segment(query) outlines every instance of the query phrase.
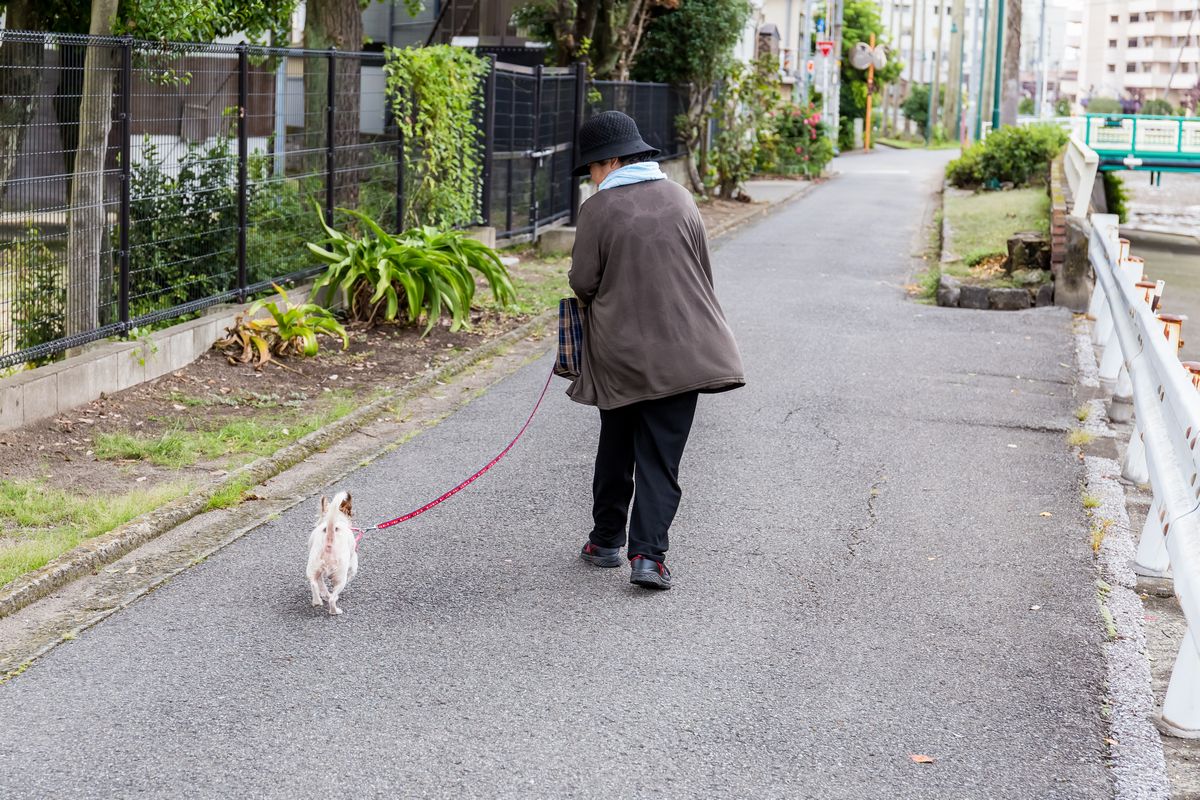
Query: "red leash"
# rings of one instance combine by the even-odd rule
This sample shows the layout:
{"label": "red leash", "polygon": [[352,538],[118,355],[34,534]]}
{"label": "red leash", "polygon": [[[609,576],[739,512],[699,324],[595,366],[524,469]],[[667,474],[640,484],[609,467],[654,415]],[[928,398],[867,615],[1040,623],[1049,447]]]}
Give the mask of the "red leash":
{"label": "red leash", "polygon": [[551,372],[529,416],[517,434],[501,452],[476,472],[442,495],[420,507],[401,516],[366,529],[353,528],[357,533],[355,540],[355,547],[367,531],[385,529],[412,519],[432,509],[457,494],[482,476],[503,459],[522,437],[533,420],[547,392],[555,373]]}

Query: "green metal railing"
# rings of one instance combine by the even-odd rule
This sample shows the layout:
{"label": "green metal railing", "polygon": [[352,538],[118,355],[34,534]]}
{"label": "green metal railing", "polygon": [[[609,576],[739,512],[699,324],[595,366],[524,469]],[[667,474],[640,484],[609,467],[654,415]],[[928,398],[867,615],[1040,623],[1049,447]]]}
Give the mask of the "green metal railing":
{"label": "green metal railing", "polygon": [[1127,169],[1154,171],[1200,171],[1200,118],[1188,118],[1127,114],[1086,114],[1079,118],[1084,142],[1100,156],[1100,169],[1104,171]]}

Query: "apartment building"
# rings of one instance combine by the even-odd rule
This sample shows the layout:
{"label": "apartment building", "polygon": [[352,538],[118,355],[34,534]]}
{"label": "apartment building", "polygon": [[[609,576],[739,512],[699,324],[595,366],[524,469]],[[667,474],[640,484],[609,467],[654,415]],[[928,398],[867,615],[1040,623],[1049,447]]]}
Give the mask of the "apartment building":
{"label": "apartment building", "polygon": [[1083,9],[1078,65],[1077,90],[1080,101],[1094,97],[1165,99],[1175,105],[1193,102],[1200,79],[1200,15],[1194,0],[1088,0]]}

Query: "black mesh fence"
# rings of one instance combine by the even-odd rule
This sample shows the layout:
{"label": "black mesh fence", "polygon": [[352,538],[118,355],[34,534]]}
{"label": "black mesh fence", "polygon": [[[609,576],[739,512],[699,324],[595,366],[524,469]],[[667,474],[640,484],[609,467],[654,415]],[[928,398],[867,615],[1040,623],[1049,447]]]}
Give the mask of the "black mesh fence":
{"label": "black mesh fence", "polygon": [[[0,37],[0,371],[82,345],[312,276],[321,269],[304,244],[323,239],[317,210],[343,224],[338,208],[356,208],[393,232],[403,227],[405,184],[400,136],[388,112],[382,56],[217,44],[195,45],[5,31]],[[580,69],[527,68],[497,63],[480,104],[479,124],[486,163],[478,218],[460,224],[491,224],[502,241],[532,238],[540,227],[568,220],[577,204],[578,183],[571,177],[576,125],[590,113],[614,107],[635,117],[646,139],[670,156],[679,152],[674,120],[681,107],[677,92],[666,85],[595,82],[589,99]]]}

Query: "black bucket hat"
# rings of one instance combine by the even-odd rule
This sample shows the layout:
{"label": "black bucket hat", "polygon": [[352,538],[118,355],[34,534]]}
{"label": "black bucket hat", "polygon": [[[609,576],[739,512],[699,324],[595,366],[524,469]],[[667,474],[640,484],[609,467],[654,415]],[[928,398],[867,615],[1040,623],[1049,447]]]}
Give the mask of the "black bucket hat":
{"label": "black bucket hat", "polygon": [[630,116],[618,111],[605,111],[593,116],[581,125],[577,136],[578,148],[578,159],[573,174],[577,176],[588,175],[590,164],[599,161],[641,154],[657,155],[660,151],[646,143],[642,138],[635,122]]}

